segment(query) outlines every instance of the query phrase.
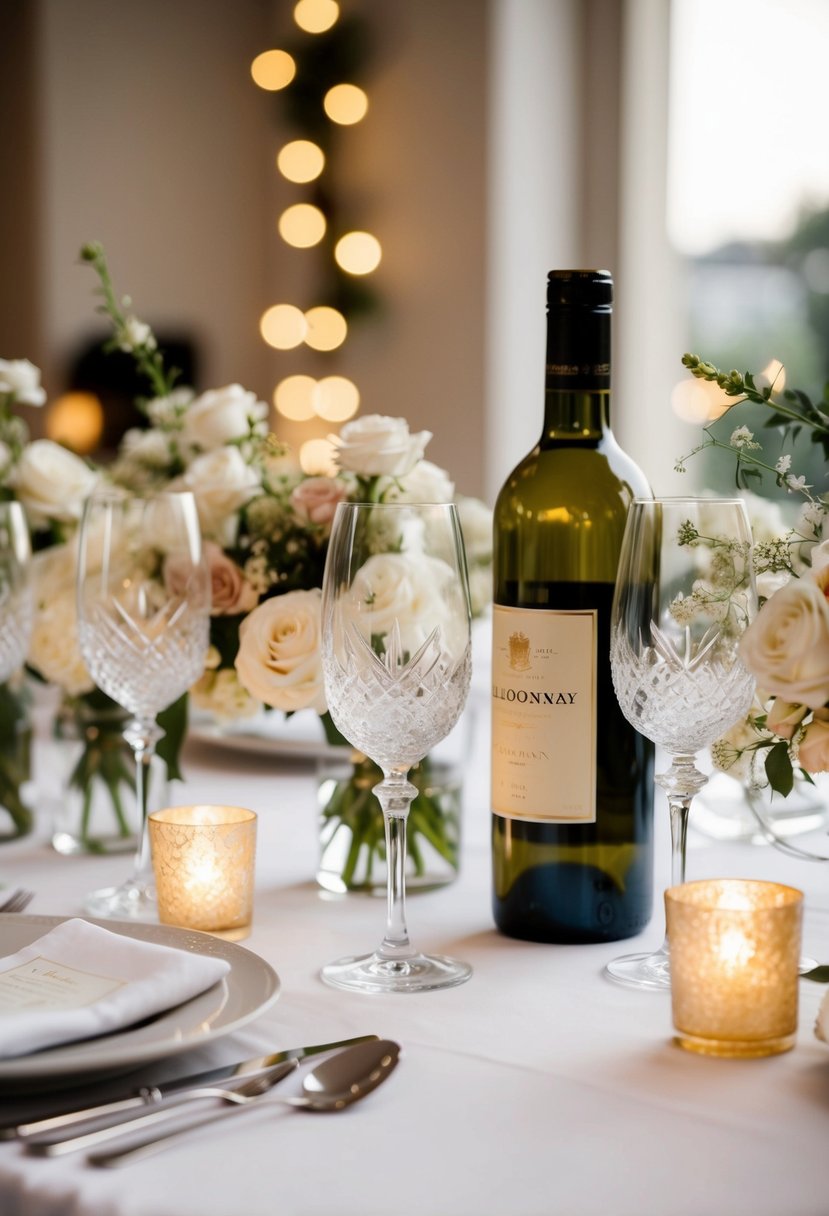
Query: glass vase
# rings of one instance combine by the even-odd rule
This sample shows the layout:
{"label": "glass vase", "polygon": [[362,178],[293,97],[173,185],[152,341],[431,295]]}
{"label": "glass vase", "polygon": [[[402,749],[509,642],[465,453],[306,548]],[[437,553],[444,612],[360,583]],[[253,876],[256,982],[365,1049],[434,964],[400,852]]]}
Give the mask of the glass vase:
{"label": "glass vase", "polygon": [[[57,852],[68,855],[82,853],[107,854],[135,852],[140,834],[141,818],[135,795],[135,757],[123,734],[129,714],[102,693],[96,692],[83,697],[63,700],[54,722],[54,738],[61,770],[61,787],[56,796],[53,817],[52,843]],[[161,808],[169,801],[166,765],[159,756],[152,759],[148,787],[148,811]]]}
{"label": "glass vase", "polygon": [[[372,790],[384,777],[380,769],[361,753],[345,749],[342,758],[321,760],[318,766],[320,822],[320,862],[316,880],[323,889],[340,894],[355,892],[386,896],[387,874],[383,812]],[[406,886],[409,893],[432,890],[450,884],[458,875],[461,838],[462,786],[460,764],[436,756],[428,756],[409,771],[409,779],[419,791],[412,802],[408,817]]]}
{"label": "glass vase", "polygon": [[29,800],[31,788],[31,755],[32,729],[30,715],[30,700],[27,688],[22,681],[15,680],[0,685],[0,843],[12,841],[28,835],[32,831],[34,819]]}

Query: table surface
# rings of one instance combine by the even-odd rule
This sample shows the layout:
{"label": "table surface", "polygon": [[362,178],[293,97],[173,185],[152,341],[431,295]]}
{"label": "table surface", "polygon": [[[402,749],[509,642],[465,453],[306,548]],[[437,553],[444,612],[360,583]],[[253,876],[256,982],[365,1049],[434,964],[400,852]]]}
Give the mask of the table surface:
{"label": "table surface", "polygon": [[[416,945],[470,960],[475,971],[469,983],[445,992],[386,997],[342,993],[323,986],[316,973],[322,962],[376,945],[382,930],[384,901],[362,896],[334,897],[318,890],[314,765],[189,742],[184,755],[186,782],[175,787],[173,801],[246,804],[260,814],[255,923],[246,945],[273,965],[284,984],[278,1002],[241,1032],[141,1075],[141,1081],[285,1047],[372,1032],[398,1040],[404,1051],[395,1076],[368,1099],[334,1118],[264,1105],[189,1138],[156,1157],[121,1170],[92,1170],[79,1158],[27,1158],[17,1143],[0,1143],[0,1214],[8,1216],[389,1216],[421,1216],[650,1216],[818,1216],[829,1212],[829,1049],[812,1034],[823,988],[802,980],[798,1045],[786,1055],[753,1061],[718,1060],[689,1054],[672,1045],[669,994],[624,990],[602,977],[604,962],[627,949],[657,948],[663,924],[659,906],[647,931],[632,943],[563,948],[513,941],[494,932],[489,903],[488,721],[480,702],[466,789],[461,876],[450,888],[409,898],[409,928]],[[804,951],[829,962],[829,867],[790,858],[767,846],[719,843],[691,834],[688,877],[741,876],[785,881],[806,891]],[[78,915],[86,892],[127,875],[130,858],[60,857],[48,845],[48,824],[41,815],[36,836],[0,849],[0,881],[36,890],[31,913]],[[667,883],[669,863],[667,811],[657,803],[656,859],[658,890]],[[43,788],[51,778],[48,744],[36,751]]]}

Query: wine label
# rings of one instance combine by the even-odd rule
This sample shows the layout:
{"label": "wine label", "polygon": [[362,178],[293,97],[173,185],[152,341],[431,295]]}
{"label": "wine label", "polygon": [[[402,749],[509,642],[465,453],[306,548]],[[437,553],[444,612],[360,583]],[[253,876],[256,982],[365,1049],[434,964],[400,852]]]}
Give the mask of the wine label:
{"label": "wine label", "polygon": [[542,609],[522,609],[493,605],[492,712],[492,808],[499,816],[536,821],[591,823],[596,821],[596,708],[597,612],[593,610],[565,611]]}

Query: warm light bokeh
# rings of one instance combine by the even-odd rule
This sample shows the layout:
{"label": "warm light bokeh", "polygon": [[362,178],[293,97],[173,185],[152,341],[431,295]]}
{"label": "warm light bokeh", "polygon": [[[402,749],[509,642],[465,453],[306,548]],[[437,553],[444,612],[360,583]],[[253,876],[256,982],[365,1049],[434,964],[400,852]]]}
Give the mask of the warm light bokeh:
{"label": "warm light bokeh", "polygon": [[345,340],[348,328],[345,318],[338,310],[327,306],[319,306],[307,310],[305,314],[306,329],[305,342],[311,348],[320,351],[329,351],[338,348]]}
{"label": "warm light bokeh", "polygon": [[286,378],[279,383],[274,391],[273,400],[277,411],[284,417],[293,421],[307,421],[315,416],[315,394],[318,383],[312,376],[297,374]]}
{"label": "warm light bokeh", "polygon": [[326,231],[326,219],[321,210],[311,204],[299,203],[288,207],[280,216],[278,222],[278,231],[287,244],[300,248],[307,248],[319,243]]}
{"label": "warm light bokeh", "polygon": [[336,375],[325,377],[318,382],[314,396],[316,412],[321,418],[331,422],[343,422],[353,417],[359,408],[360,395],[356,385],[348,378]]}
{"label": "warm light bokeh", "polygon": [[335,259],[342,269],[353,275],[362,275],[372,273],[379,265],[382,255],[382,249],[379,241],[371,233],[355,231],[346,234],[337,241],[334,253]]}
{"label": "warm light bokeh", "polygon": [[297,25],[307,33],[318,34],[330,29],[336,22],[339,16],[339,6],[336,0],[299,0],[294,9],[294,19]]}
{"label": "warm light bokeh", "polygon": [[368,108],[368,98],[365,92],[355,85],[344,83],[332,87],[325,95],[323,102],[325,112],[332,122],[342,125],[352,125],[362,120],[367,112]]}
{"label": "warm light bokeh", "polygon": [[260,53],[253,61],[251,65],[251,75],[255,83],[261,88],[268,91],[277,91],[287,86],[293,79],[296,73],[296,65],[291,55],[282,50],[274,49]]}
{"label": "warm light bokeh", "polygon": [[301,344],[306,336],[308,326],[305,316],[299,308],[289,304],[278,304],[267,309],[260,320],[260,331],[265,342],[276,349],[285,350],[292,349]]}
{"label": "warm light bokeh", "polygon": [[279,170],[286,179],[292,182],[303,184],[314,180],[320,176],[325,164],[325,157],[320,147],[311,141],[305,140],[297,140],[287,143],[278,153],[276,162]]}
{"label": "warm light bokeh", "polygon": [[306,474],[314,476],[334,476],[338,471],[338,465],[335,458],[335,447],[330,439],[315,438],[304,442],[299,451],[300,465]]}
{"label": "warm light bokeh", "polygon": [[62,444],[81,455],[94,451],[101,439],[104,423],[104,414],[101,402],[96,395],[86,392],[69,392],[55,399],[50,405],[45,421],[46,434],[49,439]]}

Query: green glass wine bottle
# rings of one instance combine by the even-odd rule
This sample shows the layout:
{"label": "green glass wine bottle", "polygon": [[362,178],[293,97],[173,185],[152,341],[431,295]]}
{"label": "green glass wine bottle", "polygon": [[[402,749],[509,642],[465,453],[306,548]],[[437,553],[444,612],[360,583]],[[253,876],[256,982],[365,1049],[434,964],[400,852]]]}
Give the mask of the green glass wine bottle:
{"label": "green glass wine bottle", "polygon": [[507,478],[495,505],[492,706],[493,907],[496,924],[504,934],[529,940],[573,943],[617,940],[637,934],[650,920],[653,884],[652,843],[653,749],[623,718],[611,684],[608,626],[627,508],[634,497],[651,496],[645,476],[614,440],[609,423],[612,278],[605,270],[555,270],[547,278],[548,316],[544,431],[538,443]]}

